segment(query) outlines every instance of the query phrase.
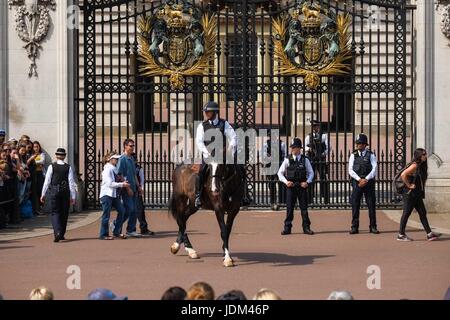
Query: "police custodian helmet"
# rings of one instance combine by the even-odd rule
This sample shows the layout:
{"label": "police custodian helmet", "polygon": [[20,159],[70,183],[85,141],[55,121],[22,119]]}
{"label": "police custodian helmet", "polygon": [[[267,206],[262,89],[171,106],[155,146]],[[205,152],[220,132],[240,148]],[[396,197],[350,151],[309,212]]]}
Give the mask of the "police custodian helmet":
{"label": "police custodian helmet", "polygon": [[218,112],[219,110],[219,105],[215,102],[213,101],[209,101],[211,102],[206,103],[204,107],[203,106],[203,111],[205,112],[210,111],[214,111]]}
{"label": "police custodian helmet", "polygon": [[367,146],[368,142],[368,138],[367,135],[366,135],[362,133],[358,135],[356,139],[356,144],[366,144]]}
{"label": "police custodian helmet", "polygon": [[292,148],[302,148],[302,143],[301,139],[297,138],[294,138],[292,141],[292,142],[290,146]]}

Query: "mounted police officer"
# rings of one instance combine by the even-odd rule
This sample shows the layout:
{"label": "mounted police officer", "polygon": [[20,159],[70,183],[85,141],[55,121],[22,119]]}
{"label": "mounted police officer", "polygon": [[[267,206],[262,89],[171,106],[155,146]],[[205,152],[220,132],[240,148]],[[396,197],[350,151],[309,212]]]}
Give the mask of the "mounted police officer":
{"label": "mounted police officer", "polygon": [[61,240],[65,240],[65,236],[70,205],[75,205],[76,193],[73,170],[70,165],[64,162],[66,155],[66,151],[62,148],[58,148],[55,154],[57,159],[47,170],[41,197],[41,203],[48,202],[48,207],[51,211],[51,216],[54,233],[54,242],[58,242]]}
{"label": "mounted police officer", "polygon": [[286,184],[287,188],[286,194],[287,214],[284,224],[284,229],[281,234],[286,235],[291,233],[291,231],[295,205],[298,199],[300,207],[302,219],[302,225],[304,233],[312,236],[314,233],[310,228],[311,223],[308,214],[308,185],[313,182],[314,174],[311,164],[308,158],[301,154],[302,144],[301,140],[298,138],[294,138],[291,146],[291,153],[283,162],[278,172],[278,176],[280,181]]}
{"label": "mounted police officer", "polygon": [[370,233],[377,234],[381,233],[377,229],[375,204],[376,200],[375,191],[375,180],[377,165],[376,157],[372,151],[367,148],[368,144],[368,137],[364,134],[359,134],[356,140],[356,150],[350,155],[349,164],[349,174],[353,180],[351,181],[353,190],[351,197],[352,211],[352,225],[350,234],[359,234],[359,222],[361,199],[364,194],[366,201],[368,207],[370,224],[369,228]]}
{"label": "mounted police officer", "polygon": [[[196,182],[196,186],[195,207],[200,208],[202,204],[201,198],[208,165],[206,164],[213,158],[217,156],[219,161],[223,161],[226,154],[225,152],[227,148],[227,140],[228,142],[228,149],[234,156],[237,145],[237,137],[235,131],[227,121],[219,117],[219,106],[216,102],[210,101],[205,105],[203,109],[206,119],[197,128],[195,141],[198,149],[202,154],[202,164],[199,172],[199,176]],[[205,135],[210,130],[218,130],[222,136],[223,146],[220,151],[215,148],[208,147],[215,140],[207,137],[210,136],[214,137],[216,135],[210,133]],[[248,200],[243,198],[243,204],[248,206]],[[241,165],[240,167],[243,172],[243,177],[245,177],[245,170]],[[223,151],[222,157],[218,154]]]}
{"label": "mounted police officer", "polygon": [[[322,132],[321,127],[321,122],[316,120],[311,120],[312,129],[311,133],[305,138],[305,152],[308,157],[312,162],[312,166],[316,179],[317,179],[319,175],[320,183],[320,196],[324,198],[325,203],[329,203],[329,190],[327,181],[328,165],[326,162],[327,156],[330,152],[328,138],[328,134]],[[313,189],[314,188],[310,188],[310,197],[312,200]]]}

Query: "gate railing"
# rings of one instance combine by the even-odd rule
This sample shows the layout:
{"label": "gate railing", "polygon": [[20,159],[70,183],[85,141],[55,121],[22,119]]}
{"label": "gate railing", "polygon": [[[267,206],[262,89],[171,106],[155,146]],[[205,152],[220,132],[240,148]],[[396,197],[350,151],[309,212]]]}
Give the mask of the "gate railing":
{"label": "gate railing", "polygon": [[[326,165],[328,173],[322,182],[319,177],[315,177],[314,181],[310,188],[310,207],[320,209],[342,209],[351,207],[350,198],[352,191],[350,177],[348,173],[348,160],[350,156],[350,151],[346,154],[340,151],[338,156],[333,152],[329,155],[329,159],[317,165]],[[171,175],[177,164],[170,160],[165,150],[161,153],[157,151],[153,157],[149,152],[145,155],[141,152],[138,157],[138,163],[143,168],[145,180],[144,187],[144,203],[147,208],[166,208],[172,191]],[[256,176],[253,181],[254,191],[252,207],[259,208],[281,208],[285,206],[285,187],[276,177],[263,174],[263,164],[259,161],[252,165]],[[395,208],[399,206],[392,188],[392,179],[395,174],[395,163],[391,149],[388,154],[382,152],[377,158],[376,192],[378,208]],[[101,174],[103,167],[103,155],[99,152],[95,163],[97,175],[95,182],[97,193],[97,199],[100,191],[101,179]],[[96,206],[100,206],[97,201]]]}

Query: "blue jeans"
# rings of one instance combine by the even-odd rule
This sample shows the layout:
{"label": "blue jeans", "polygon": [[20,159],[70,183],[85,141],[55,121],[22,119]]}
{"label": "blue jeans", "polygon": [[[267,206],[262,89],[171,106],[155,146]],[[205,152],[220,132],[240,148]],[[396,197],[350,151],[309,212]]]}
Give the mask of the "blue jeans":
{"label": "blue jeans", "polygon": [[122,195],[122,200],[125,210],[124,218],[123,219],[123,223],[125,223],[128,219],[127,229],[127,233],[136,232],[137,214],[136,210],[137,206],[137,192],[134,192],[133,196],[129,196],[127,192],[123,190]]}
{"label": "blue jeans", "polygon": [[109,236],[109,222],[111,210],[114,206],[118,213],[115,223],[115,227],[113,233],[116,236],[120,235],[124,219],[123,220],[125,213],[125,209],[119,197],[114,198],[107,196],[103,196],[100,200],[102,206],[103,212],[101,222],[100,237]]}

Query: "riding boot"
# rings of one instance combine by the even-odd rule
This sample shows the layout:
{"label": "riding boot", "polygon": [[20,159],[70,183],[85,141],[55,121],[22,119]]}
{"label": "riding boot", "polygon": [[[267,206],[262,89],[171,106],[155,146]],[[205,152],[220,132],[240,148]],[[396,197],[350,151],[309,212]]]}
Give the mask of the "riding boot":
{"label": "riding boot", "polygon": [[194,204],[197,209],[200,209],[202,205],[201,199],[202,195],[203,186],[204,182],[204,178],[205,172],[204,168],[201,168],[198,175],[199,175],[196,181],[196,189],[195,200],[195,204]]}

